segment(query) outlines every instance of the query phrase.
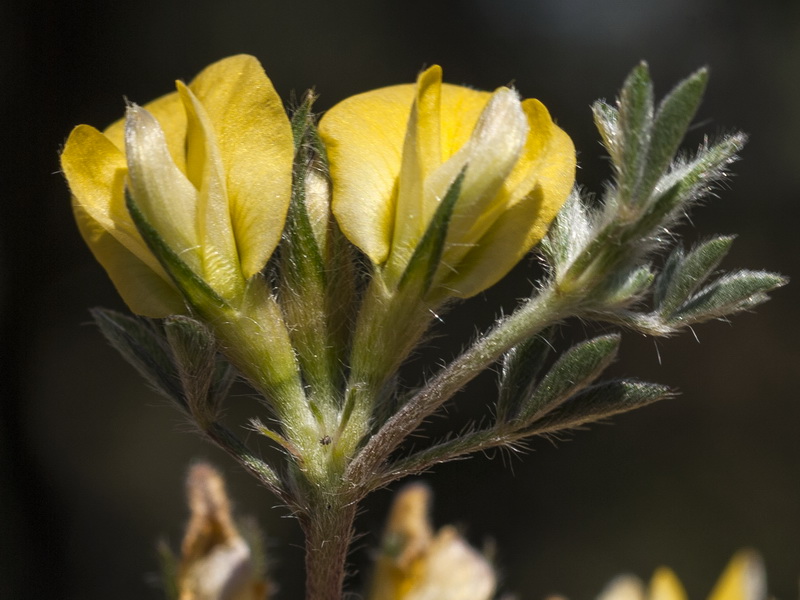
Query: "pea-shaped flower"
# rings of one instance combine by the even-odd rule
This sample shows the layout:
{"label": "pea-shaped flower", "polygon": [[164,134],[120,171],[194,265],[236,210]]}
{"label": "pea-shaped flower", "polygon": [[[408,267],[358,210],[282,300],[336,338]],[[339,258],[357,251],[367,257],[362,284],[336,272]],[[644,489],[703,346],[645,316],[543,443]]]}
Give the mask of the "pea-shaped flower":
{"label": "pea-shaped flower", "polygon": [[[320,123],[320,132],[328,151],[333,182],[333,211],[344,234],[367,255],[390,288],[397,288],[422,241],[436,234],[430,227],[445,227],[428,287],[438,296],[468,297],[488,288],[506,274],[542,237],[574,185],[575,153],[571,139],[553,122],[545,107],[535,99],[521,101],[515,91],[502,87],[491,93],[441,83],[441,67],[435,66],[421,73],[416,83],[382,88],[348,98],[328,111]],[[441,220],[441,205],[452,202]]]}
{"label": "pea-shaped flower", "polygon": [[145,241],[130,214],[126,193],[169,253],[179,259],[191,277],[201,281],[222,299],[240,299],[248,279],[261,271],[279,241],[290,199],[293,150],[291,128],[281,101],[256,58],[240,54],[208,66],[188,86],[177,81],[177,91],[143,106],[129,105],[125,118],[102,132],[83,124],[72,130],[60,160],[72,193],[74,212],[83,237],[133,312],[156,318],[186,311],[186,302],[179,289],[177,272],[168,272]]}

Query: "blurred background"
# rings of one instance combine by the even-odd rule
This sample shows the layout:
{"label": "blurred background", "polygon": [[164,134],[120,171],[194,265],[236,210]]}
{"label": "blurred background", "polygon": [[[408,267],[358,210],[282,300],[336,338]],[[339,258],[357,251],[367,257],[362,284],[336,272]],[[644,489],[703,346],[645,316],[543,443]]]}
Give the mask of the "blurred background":
{"label": "blurred background", "polygon": [[[526,456],[499,453],[445,465],[422,477],[436,491],[435,522],[459,524],[472,543],[494,549],[504,591],[535,600],[557,591],[573,600],[593,599],[612,576],[625,570],[647,578],[660,563],[674,567],[693,598],[704,598],[733,552],[745,545],[759,549],[767,564],[770,592],[781,599],[797,598],[800,569],[800,348],[798,205],[800,201],[800,9],[798,0],[310,0],[293,2],[270,0],[9,1],[0,5],[0,61],[3,150],[0,304],[3,316],[0,433],[0,594],[3,598],[154,599],[163,597],[154,582],[156,540],[162,537],[177,547],[186,517],[182,479],[191,460],[208,459],[225,472],[239,513],[256,516],[266,531],[279,598],[302,598],[302,540],[296,523],[230,459],[192,434],[177,412],[153,395],[89,322],[89,306],[124,308],[76,232],[57,158],[71,127],[82,122],[102,127],[121,116],[125,98],[142,103],[172,90],[175,78],[189,80],[206,64],[241,51],[258,56],[284,100],[315,85],[321,110],[351,94],[384,85],[412,81],[423,66],[442,63],[446,81],[488,89],[513,82],[524,96],[541,98],[580,150],[578,182],[598,192],[609,173],[588,108],[597,97],[612,99],[628,71],[641,59],[649,61],[659,96],[694,69],[707,64],[713,77],[688,145],[740,128],[752,136],[728,188],[692,214],[693,229],[681,228],[689,240],[717,233],[740,235],[725,266],[780,271],[796,280],[755,313],[696,328],[696,334],[656,342],[627,334],[612,374],[637,377],[679,387],[682,396],[574,433],[558,443],[534,439]],[[528,292],[529,263],[498,287],[449,313],[436,343],[435,356],[452,356],[473,331]],[[357,525],[365,534],[353,553],[354,590],[364,581],[392,493],[389,489],[370,497]],[[459,396],[449,415],[465,420],[496,393],[489,376]],[[241,389],[231,400],[231,422],[259,413],[256,403]]]}

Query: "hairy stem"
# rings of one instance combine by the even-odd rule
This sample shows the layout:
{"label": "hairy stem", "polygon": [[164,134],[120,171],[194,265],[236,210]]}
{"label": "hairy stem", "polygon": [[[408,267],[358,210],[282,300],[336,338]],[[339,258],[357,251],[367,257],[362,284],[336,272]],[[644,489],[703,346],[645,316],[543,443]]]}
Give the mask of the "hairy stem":
{"label": "hairy stem", "polygon": [[370,475],[422,422],[465,385],[512,347],[537,333],[549,325],[572,313],[575,308],[573,295],[559,295],[553,286],[549,286],[472,345],[434,378],[387,421],[362,449],[350,465],[346,477],[352,483],[358,485],[370,479]]}
{"label": "hairy stem", "polygon": [[300,520],[305,536],[306,592],[306,600],[341,600],[346,572],[346,560],[350,544],[353,537],[353,523],[357,508],[357,502],[340,503],[340,498],[330,497],[317,498],[308,514],[300,516]]}

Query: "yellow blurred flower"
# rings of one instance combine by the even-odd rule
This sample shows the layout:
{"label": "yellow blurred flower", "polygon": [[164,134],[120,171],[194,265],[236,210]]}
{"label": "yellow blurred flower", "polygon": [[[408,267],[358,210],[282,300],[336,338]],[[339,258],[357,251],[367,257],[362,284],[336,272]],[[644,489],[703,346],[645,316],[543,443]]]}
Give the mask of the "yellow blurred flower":
{"label": "yellow blurred flower", "polygon": [[395,498],[383,538],[382,549],[376,564],[369,600],[487,600],[492,597],[496,584],[495,574],[487,559],[470,546],[453,527],[444,527],[434,534],[429,521],[428,508],[430,501],[430,490],[422,484],[412,484],[405,487]]}
{"label": "yellow blurred flower", "polygon": [[[765,571],[759,555],[751,550],[742,550],[735,555],[728,565],[709,596],[707,600],[767,600]],[[597,600],[687,600],[687,595],[680,581],[672,570],[662,566],[654,573],[647,590],[638,578],[631,576],[621,576],[612,581],[600,595]]]}
{"label": "yellow blurred flower", "polygon": [[328,151],[333,182],[333,211],[344,234],[378,266],[387,285],[396,288],[442,200],[463,172],[459,195],[447,224],[446,237],[432,286],[449,296],[468,297],[488,288],[506,274],[543,236],[574,184],[575,152],[570,138],[553,123],[545,107],[535,99],[520,101],[516,92],[503,86],[492,93],[442,83],[441,67],[435,66],[421,73],[416,83],[383,88],[353,96],[334,106],[321,120],[320,132]]}
{"label": "yellow blurred flower", "polygon": [[183,541],[177,587],[179,600],[266,600],[269,586],[252,554],[251,548],[238,532],[230,512],[230,504],[222,477],[213,467],[203,462],[192,466],[187,482],[187,490],[191,516]]}
{"label": "yellow blurred flower", "polygon": [[125,198],[126,187],[142,214],[175,255],[218,294],[227,300],[240,297],[248,279],[260,272],[279,241],[290,199],[293,150],[291,127],[280,99],[256,58],[240,54],[207,66],[188,86],[177,81],[177,91],[141,107],[130,104],[125,118],[102,132],[83,124],[72,130],[60,159],[73,196],[73,207],[81,233],[99,262],[104,266],[124,300],[134,312],[155,318],[186,311],[185,303],[173,281],[141,237],[127,209]]}

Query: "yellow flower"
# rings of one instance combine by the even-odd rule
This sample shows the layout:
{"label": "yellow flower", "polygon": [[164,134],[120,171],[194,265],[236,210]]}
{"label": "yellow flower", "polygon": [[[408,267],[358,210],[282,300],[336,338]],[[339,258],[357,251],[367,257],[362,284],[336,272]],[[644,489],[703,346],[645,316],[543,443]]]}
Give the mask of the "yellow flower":
{"label": "yellow flower", "polygon": [[177,81],[177,91],[141,107],[130,104],[125,118],[102,132],[83,124],[72,130],[60,159],[73,196],[73,208],[81,233],[98,261],[104,266],[124,300],[134,312],[155,318],[186,311],[185,302],[171,278],[139,234],[124,201],[126,187],[140,212],[174,254],[219,295],[227,299],[240,298],[248,279],[260,272],[279,241],[290,199],[293,145],[290,125],[280,100],[256,58],[240,54],[208,66],[188,86]]}
{"label": "yellow flower", "polygon": [[487,559],[467,544],[453,527],[443,527],[434,535],[428,517],[428,506],[430,502],[430,490],[422,484],[412,484],[405,487],[397,496],[392,507],[383,541],[383,547],[376,564],[369,600],[487,600],[492,597],[496,586],[496,578],[493,570]]}
{"label": "yellow flower", "polygon": [[515,91],[502,87],[491,93],[441,83],[441,67],[435,66],[421,73],[416,83],[383,88],[353,96],[334,106],[322,119],[319,129],[328,151],[333,182],[333,211],[344,234],[372,260],[389,286],[396,288],[439,206],[463,170],[459,194],[449,219],[440,261],[433,278],[433,285],[451,296],[468,297],[488,288],[506,274],[542,237],[573,186],[576,154],[570,138],[553,123],[545,107],[535,99],[520,101]]}
{"label": "yellow flower", "polygon": [[262,568],[249,545],[240,534],[233,520],[223,478],[213,467],[204,463],[198,463],[192,467],[187,480],[187,490],[191,515],[182,544],[181,558],[177,583],[179,600],[266,600],[269,587],[261,572]]}
{"label": "yellow flower", "polygon": [[[736,554],[730,562],[709,596],[707,600],[767,600],[766,579],[762,562],[758,554],[750,550],[742,550]],[[637,578],[632,576],[621,576],[612,581],[600,595],[598,600],[687,600],[687,595],[679,579],[669,568],[661,567],[654,573],[647,591]]]}

